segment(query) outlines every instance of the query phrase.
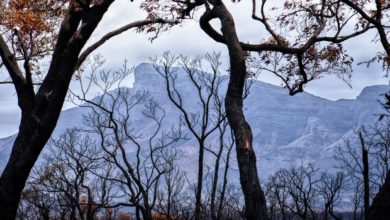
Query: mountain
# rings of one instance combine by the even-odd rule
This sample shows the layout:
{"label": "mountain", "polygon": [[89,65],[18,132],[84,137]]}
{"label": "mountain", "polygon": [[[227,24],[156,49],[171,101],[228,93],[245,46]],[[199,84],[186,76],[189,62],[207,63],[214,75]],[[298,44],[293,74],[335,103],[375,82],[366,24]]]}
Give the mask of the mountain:
{"label": "mountain", "polygon": [[[333,157],[336,148],[343,144],[344,139],[352,136],[355,129],[363,125],[369,125],[378,120],[378,114],[384,112],[378,101],[381,95],[388,91],[388,86],[374,86],[366,87],[356,99],[331,101],[304,92],[290,97],[286,89],[259,81],[254,81],[244,105],[245,115],[252,128],[254,140],[253,145],[258,158],[257,162],[259,173],[262,179],[272,174],[277,170],[291,165],[313,163],[322,169],[332,169],[335,164]],[[131,94],[141,90],[148,90],[151,96],[162,105],[167,113],[166,117],[168,122],[164,127],[168,129],[177,122],[179,113],[169,101],[165,92],[165,84],[162,78],[155,70],[151,64],[143,63],[135,68],[134,76],[135,80],[132,88],[127,88]],[[82,123],[83,115],[88,112],[88,108],[76,107],[62,112],[52,137],[57,137],[68,128],[84,126]],[[180,149],[186,159],[181,159],[181,166],[191,174],[195,175],[197,167],[193,165],[196,160],[197,149],[193,138],[181,143]],[[187,78],[182,76],[180,69],[178,73],[177,86],[186,95],[185,104],[191,109],[198,109],[198,103],[193,102],[195,96],[192,87]],[[0,168],[3,168],[8,158],[15,135],[0,140]],[[141,109],[136,109],[132,116],[139,132],[145,134],[151,131],[152,125],[143,120]],[[232,169],[230,176],[232,181],[238,181],[237,163],[234,158],[232,162]],[[228,78],[224,75],[222,89],[226,90]],[[212,165],[212,155],[208,155],[207,164]],[[217,140],[217,137],[211,137],[210,143]],[[235,151],[231,157],[235,158]],[[131,148],[127,152],[132,153]]]}

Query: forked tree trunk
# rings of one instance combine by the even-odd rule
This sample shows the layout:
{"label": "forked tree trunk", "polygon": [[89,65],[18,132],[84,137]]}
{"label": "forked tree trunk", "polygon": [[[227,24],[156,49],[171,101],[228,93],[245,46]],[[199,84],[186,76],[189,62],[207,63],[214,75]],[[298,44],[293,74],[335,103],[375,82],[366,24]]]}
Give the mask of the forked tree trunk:
{"label": "forked tree trunk", "polygon": [[23,73],[20,69],[14,55],[9,49],[1,35],[0,38],[0,56],[12,79],[18,96],[18,103],[22,112],[22,116],[19,128],[19,132],[13,145],[10,158],[0,178],[0,220],[11,220],[15,219],[16,214],[21,194],[31,170],[38,158],[40,153],[50,137],[57,123],[68,88],[77,63],[80,52],[87,41],[99,23],[108,8],[114,0],[105,0],[95,4],[90,8],[81,11],[77,1],[70,1],[69,9],[62,22],[48,72],[37,93],[35,93],[30,78],[25,79]]}

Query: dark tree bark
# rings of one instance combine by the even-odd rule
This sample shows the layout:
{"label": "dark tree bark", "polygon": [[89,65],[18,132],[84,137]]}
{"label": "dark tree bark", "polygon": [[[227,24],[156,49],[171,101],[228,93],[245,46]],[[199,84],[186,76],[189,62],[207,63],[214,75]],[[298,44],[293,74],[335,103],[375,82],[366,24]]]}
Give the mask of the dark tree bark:
{"label": "dark tree bark", "polygon": [[[113,1],[107,0],[90,8],[86,11],[82,10],[77,10],[75,5],[71,5],[68,13],[65,17],[60,30],[59,36],[47,76],[35,96],[31,80],[24,78],[22,72],[19,68],[14,56],[9,50],[2,37],[0,37],[0,54],[4,63],[12,78],[16,88],[18,97],[18,103],[22,111],[21,121],[18,134],[13,146],[10,158],[0,178],[0,218],[6,220],[15,218],[17,207],[19,202],[20,196],[30,172],[40,153],[51,135],[56,125],[78,57],[78,55],[105,13],[108,8]],[[82,23],[80,28],[77,29],[80,22]]]}
{"label": "dark tree bark", "polygon": [[[201,71],[197,73],[195,69],[202,69],[200,59],[191,61],[184,57],[180,58],[181,64],[178,64],[185,70],[185,74],[188,78],[196,95],[195,99],[201,104],[201,110],[195,113],[183,103],[184,98],[186,94],[176,86],[176,74],[173,67],[177,60],[177,58],[166,53],[161,61],[158,62],[154,61],[156,71],[165,79],[167,94],[170,101],[180,112],[183,118],[183,121],[190,132],[197,141],[199,149],[198,162],[198,170],[196,187],[195,192],[195,202],[194,219],[199,220],[203,219],[202,212],[202,196],[204,173],[204,155],[206,147],[206,141],[209,136],[218,129],[218,128],[226,116],[221,112],[215,112],[216,111],[214,104],[217,100],[220,102],[218,95],[221,81],[220,80],[218,70],[219,64],[219,55],[206,55],[203,59],[210,64],[210,67],[214,70],[211,76],[207,77],[206,73]],[[200,119],[193,119],[191,114],[198,114]],[[213,121],[211,117],[215,117]]]}
{"label": "dark tree bark", "polygon": [[201,211],[202,205],[202,197],[203,179],[203,175],[204,169],[203,171],[204,163],[204,140],[200,141],[199,142],[199,148],[198,165],[197,184],[195,200],[196,200],[195,205],[195,219],[197,220],[201,220],[202,216],[202,209]]}
{"label": "dark tree bark", "polygon": [[364,215],[366,220],[368,217],[370,204],[369,201],[370,195],[369,176],[369,172],[368,155],[368,151],[365,146],[365,143],[362,132],[359,132],[359,137],[361,145],[362,154],[363,172],[363,177],[364,197]]}
{"label": "dark tree bark", "polygon": [[218,206],[216,219],[219,220],[223,218],[222,213],[223,210],[225,197],[226,189],[228,181],[227,179],[228,175],[228,171],[230,166],[230,158],[231,152],[235,142],[233,137],[232,140],[228,149],[225,166],[223,177],[223,180],[221,192],[219,200],[219,204]]}
{"label": "dark tree bark", "polygon": [[372,202],[367,218],[369,220],[385,220],[390,219],[390,170],[387,174],[385,183],[384,184],[377,195],[375,197]]}
{"label": "dark tree bark", "polygon": [[[218,183],[219,173],[220,162],[224,146],[224,134],[226,130],[227,124],[224,123],[223,125],[218,128],[219,132],[219,148],[216,154],[215,153],[216,158],[214,166],[214,172],[213,177],[211,190],[210,209],[211,217],[213,220],[217,219],[216,204],[216,196]],[[221,197],[222,202],[224,198]]]}
{"label": "dark tree bark", "polygon": [[225,100],[225,106],[228,120],[235,136],[236,144],[237,159],[240,173],[240,181],[245,199],[245,215],[248,220],[267,219],[267,211],[265,197],[259,181],[256,164],[256,156],[252,144],[252,131],[243,114],[243,103],[244,87],[247,74],[246,71],[245,54],[238,39],[233,18],[222,2],[218,2],[211,10],[205,12],[200,21],[202,29],[211,36],[210,30],[207,26],[209,21],[214,18],[218,17],[221,22],[223,35],[225,39],[229,52],[230,64],[230,78],[227,93]]}
{"label": "dark tree bark", "polygon": [[[236,144],[237,156],[240,172],[240,179],[242,188],[245,196],[246,210],[246,217],[249,219],[256,219],[267,218],[266,204],[257,174],[256,159],[252,144],[252,134],[250,126],[246,121],[242,110],[243,102],[242,98],[246,75],[246,65],[245,63],[246,55],[251,52],[263,53],[276,52],[288,57],[289,62],[293,56],[296,63],[293,71],[289,71],[284,75],[277,72],[270,71],[283,80],[291,96],[292,95],[302,92],[305,84],[315,79],[327,69],[327,66],[339,66],[342,74],[348,73],[351,61],[343,53],[341,48],[338,58],[326,64],[323,70],[313,69],[307,63],[314,62],[320,62],[324,60],[323,57],[316,56],[308,59],[310,49],[319,42],[324,42],[336,44],[357,36],[366,32],[371,27],[367,25],[352,33],[341,36],[340,34],[345,24],[333,28],[337,30],[335,35],[323,36],[323,32],[328,24],[324,21],[330,18],[326,12],[329,5],[324,1],[318,4],[314,4],[313,8],[318,8],[322,9],[310,14],[306,15],[310,17],[315,14],[314,24],[310,25],[309,29],[316,27],[310,35],[303,37],[305,41],[300,40],[294,44],[286,43],[285,39],[277,34],[278,32],[273,30],[264,11],[266,1],[262,1],[260,9],[261,15],[260,17],[256,15],[256,1],[252,1],[252,18],[261,23],[275,42],[266,42],[258,44],[244,43],[239,41],[235,28],[233,18],[230,13],[221,0],[203,1],[197,0],[193,2],[181,2],[186,6],[182,16],[188,16],[193,9],[199,6],[205,6],[206,10],[201,17],[200,21],[200,25],[204,32],[215,41],[224,44],[228,47],[230,59],[230,80],[225,103],[228,119],[237,140]],[[213,18],[221,22],[222,32],[218,31],[209,23]],[[334,13],[331,13],[331,17],[336,19],[338,24],[343,23]],[[300,79],[292,80],[288,75],[292,72]],[[302,3],[302,7],[296,10],[306,11],[306,3]]]}
{"label": "dark tree bark", "polygon": [[105,42],[111,38],[131,28],[138,27],[155,23],[165,23],[176,24],[176,21],[168,21],[161,19],[153,19],[134,22],[108,33],[101,39],[84,50],[80,56],[81,51],[103,17],[105,13],[114,0],[97,1],[90,5],[83,1],[69,1],[69,6],[61,24],[48,71],[36,94],[33,87],[38,84],[33,82],[28,55],[24,59],[24,72],[20,69],[15,55],[10,50],[2,35],[0,35],[0,55],[2,62],[9,74],[15,87],[18,100],[18,104],[22,113],[19,131],[13,146],[9,160],[0,178],[0,219],[14,219],[22,190],[33,166],[52,133],[58,120],[68,88],[74,72],[78,68],[88,55]]}

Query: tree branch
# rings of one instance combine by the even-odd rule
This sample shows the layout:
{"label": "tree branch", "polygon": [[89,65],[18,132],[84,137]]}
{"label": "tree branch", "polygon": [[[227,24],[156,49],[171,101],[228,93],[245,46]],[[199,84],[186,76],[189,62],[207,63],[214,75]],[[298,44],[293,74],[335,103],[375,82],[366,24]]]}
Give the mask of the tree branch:
{"label": "tree branch", "polygon": [[176,20],[167,20],[160,18],[156,18],[158,19],[147,20],[143,20],[137,21],[130,23],[108,33],[101,38],[101,39],[94,43],[83,51],[79,57],[76,65],[76,69],[78,69],[88,56],[95,50],[102,45],[108,40],[111,38],[116,36],[132,28],[140,27],[143,26],[151,24],[158,24],[156,23],[165,24],[169,24],[174,25],[172,24],[176,24],[179,22]]}
{"label": "tree branch", "polygon": [[28,108],[28,106],[32,104],[29,100],[29,99],[34,97],[33,93],[27,89],[27,83],[19,66],[16,59],[15,55],[11,53],[2,35],[0,35],[0,55],[2,59],[3,63],[7,70],[11,78],[16,90],[19,102],[18,103],[20,107],[22,110]]}
{"label": "tree branch", "polygon": [[28,54],[27,49],[24,43],[22,38],[19,33],[19,31],[15,29],[14,32],[17,37],[18,40],[21,48],[24,62],[23,66],[25,71],[26,88],[29,90],[31,90],[30,92],[34,93],[33,89],[32,74],[30,66],[30,57]]}
{"label": "tree branch", "polygon": [[[14,82],[12,81],[0,81],[0,84],[14,84]],[[32,85],[37,86],[41,85],[43,83],[39,82],[34,83],[33,81]]]}

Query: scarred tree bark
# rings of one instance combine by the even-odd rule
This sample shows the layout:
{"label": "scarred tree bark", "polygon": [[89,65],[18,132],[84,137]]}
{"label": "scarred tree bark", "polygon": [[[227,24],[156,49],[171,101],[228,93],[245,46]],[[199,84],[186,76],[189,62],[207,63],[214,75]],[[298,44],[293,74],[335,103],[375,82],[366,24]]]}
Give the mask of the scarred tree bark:
{"label": "scarred tree bark", "polygon": [[[230,79],[225,104],[228,118],[237,141],[236,146],[237,156],[240,172],[240,179],[245,198],[245,203],[246,207],[245,211],[247,219],[263,219],[267,218],[267,212],[265,200],[257,174],[256,159],[252,144],[252,135],[250,126],[246,121],[242,110],[243,104],[242,98],[246,75],[246,70],[245,55],[250,52],[265,53],[272,51],[278,53],[295,57],[295,74],[299,78],[290,83],[291,77],[283,77],[277,72],[271,72],[283,80],[291,96],[292,95],[302,92],[305,84],[317,78],[324,70],[312,69],[307,63],[324,59],[319,57],[312,57],[308,60],[308,51],[319,42],[326,42],[339,43],[364,33],[369,29],[369,25],[353,33],[342,36],[338,35],[322,36],[322,33],[326,26],[327,13],[324,13],[327,4],[322,4],[317,7],[322,8],[321,13],[317,14],[319,19],[315,19],[317,27],[304,42],[298,42],[292,46],[285,42],[285,39],[277,34],[271,27],[265,15],[264,6],[266,1],[262,1],[261,8],[261,16],[256,16],[256,1],[253,1],[253,5],[252,18],[263,24],[265,28],[275,42],[273,43],[268,41],[258,44],[244,43],[240,41],[237,35],[232,16],[221,0],[211,0],[209,1],[196,1],[187,5],[189,11],[200,5],[204,5],[206,9],[200,20],[200,25],[203,30],[211,38],[217,42],[227,45],[229,51],[230,63]],[[326,64],[332,66],[338,66],[347,74],[350,61],[347,56],[341,56],[343,49],[337,49],[340,53],[337,58]],[[213,19],[219,20],[222,26],[221,33],[213,28],[209,22]],[[291,71],[285,74],[290,74]]]}
{"label": "scarred tree bark", "polygon": [[233,18],[222,2],[214,5],[213,9],[209,10],[200,19],[202,29],[207,33],[212,34],[207,27],[208,21],[216,17],[220,19],[222,27],[222,32],[226,42],[229,51],[230,65],[230,78],[227,93],[225,100],[225,106],[228,119],[231,127],[234,132],[236,143],[237,160],[240,173],[240,181],[245,199],[245,217],[249,220],[267,219],[267,211],[265,197],[261,187],[257,172],[256,161],[256,156],[252,144],[252,131],[243,114],[243,97],[246,74],[245,54],[242,48],[237,36]]}

